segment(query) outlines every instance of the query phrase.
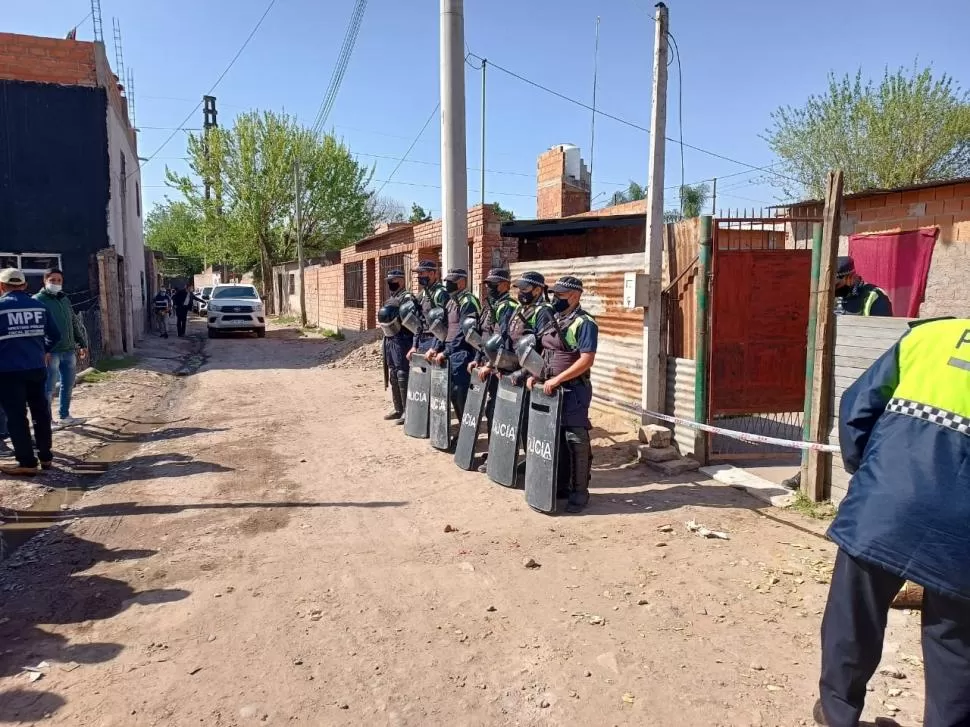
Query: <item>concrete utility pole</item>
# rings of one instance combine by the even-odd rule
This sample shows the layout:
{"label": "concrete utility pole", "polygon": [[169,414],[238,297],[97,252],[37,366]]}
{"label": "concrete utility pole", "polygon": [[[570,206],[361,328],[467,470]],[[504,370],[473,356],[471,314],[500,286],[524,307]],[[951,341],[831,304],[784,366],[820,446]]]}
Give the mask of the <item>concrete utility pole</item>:
{"label": "concrete utility pole", "polygon": [[481,205],[485,206],[485,185],[486,181],[485,177],[486,147],[486,89],[487,59],[483,58],[481,68],[482,73],[481,120],[481,174],[480,178],[481,194]]}
{"label": "concrete utility pole", "polygon": [[[302,183],[298,158],[294,163],[295,209],[296,241],[299,277],[299,291],[301,326],[306,328],[307,322],[305,288],[305,264],[302,237]],[[282,304],[278,307],[282,311]]]}
{"label": "concrete utility pole", "polygon": [[648,278],[647,306],[644,312],[643,343],[643,355],[644,359],[641,404],[643,409],[658,412],[662,411],[661,393],[663,378],[666,372],[662,370],[661,314],[663,235],[663,200],[665,151],[668,39],[668,8],[661,2],[656,4],[655,43],[653,78],[653,92],[647,198],[645,266]]}
{"label": "concrete utility pole", "polygon": [[443,268],[468,268],[466,122],[465,113],[463,0],[441,0],[440,39],[441,158],[442,162],[442,262]]}

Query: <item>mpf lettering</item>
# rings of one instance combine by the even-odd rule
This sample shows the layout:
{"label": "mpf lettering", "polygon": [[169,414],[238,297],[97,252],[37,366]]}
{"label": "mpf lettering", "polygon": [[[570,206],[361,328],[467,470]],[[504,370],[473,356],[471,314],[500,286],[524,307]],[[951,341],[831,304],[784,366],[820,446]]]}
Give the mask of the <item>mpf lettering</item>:
{"label": "mpf lettering", "polygon": [[516,427],[506,423],[494,422],[492,429],[492,435],[507,439],[514,440],[516,436]]}
{"label": "mpf lettering", "polygon": [[8,325],[29,325],[35,323],[43,323],[44,311],[16,311],[8,313]]}
{"label": "mpf lettering", "polygon": [[535,438],[530,436],[527,442],[527,449],[528,453],[533,454],[543,459],[548,461],[552,459],[552,447],[551,442]]}

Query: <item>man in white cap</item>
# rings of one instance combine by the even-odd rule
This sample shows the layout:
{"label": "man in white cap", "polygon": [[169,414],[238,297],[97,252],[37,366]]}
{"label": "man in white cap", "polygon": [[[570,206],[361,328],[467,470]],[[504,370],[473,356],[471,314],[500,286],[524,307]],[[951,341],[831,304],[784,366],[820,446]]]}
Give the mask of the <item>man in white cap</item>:
{"label": "man in white cap", "polygon": [[[60,332],[43,304],[26,293],[26,277],[20,269],[8,268],[0,271],[0,375],[0,403],[6,415],[8,428],[17,464],[0,468],[1,473],[17,476],[32,476],[37,474],[38,458],[41,468],[48,469],[53,465],[51,415],[45,387],[50,353],[60,339]],[[36,457],[27,417],[28,408],[33,421],[37,453]]]}

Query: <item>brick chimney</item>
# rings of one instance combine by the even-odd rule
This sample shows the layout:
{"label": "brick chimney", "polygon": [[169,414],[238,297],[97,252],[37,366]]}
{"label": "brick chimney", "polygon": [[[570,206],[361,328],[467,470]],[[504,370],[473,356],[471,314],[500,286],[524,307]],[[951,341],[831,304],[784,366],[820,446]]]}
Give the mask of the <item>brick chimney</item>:
{"label": "brick chimney", "polygon": [[562,144],[553,147],[539,156],[537,163],[537,217],[541,219],[566,217],[590,211],[590,174],[580,155],[580,150],[576,145]]}

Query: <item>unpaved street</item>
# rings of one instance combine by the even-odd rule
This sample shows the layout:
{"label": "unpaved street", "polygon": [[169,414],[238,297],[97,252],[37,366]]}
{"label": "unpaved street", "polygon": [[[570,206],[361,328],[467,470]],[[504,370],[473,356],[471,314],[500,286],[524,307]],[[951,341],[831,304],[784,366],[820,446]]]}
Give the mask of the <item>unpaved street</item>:
{"label": "unpaved street", "polygon": [[[698,475],[658,483],[646,468],[630,464],[631,447],[598,430],[592,505],[585,516],[549,518],[530,511],[519,491],[502,489],[379,419],[386,409],[378,371],[327,365],[335,343],[274,329],[266,339],[205,340],[198,372],[171,380],[171,394],[146,418],[155,431],[67,512],[70,522],[47,531],[0,566],[0,723],[75,725],[723,725],[809,725],[818,672],[817,636],[834,549],[821,535],[825,524],[777,510]],[[899,724],[918,725],[923,706],[917,613],[893,612],[885,660],[906,677],[876,676],[870,698],[871,718],[897,707]],[[689,520],[730,533],[730,541],[704,540],[683,526]],[[37,678],[22,670],[46,661]]]}

